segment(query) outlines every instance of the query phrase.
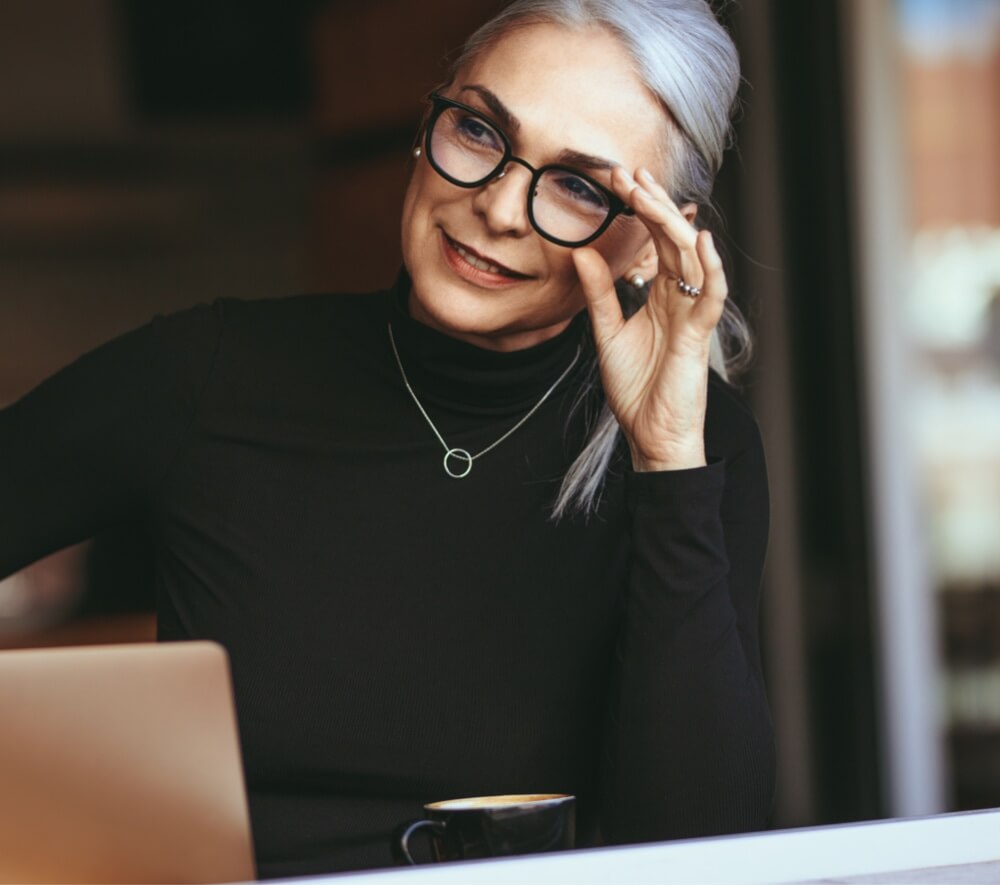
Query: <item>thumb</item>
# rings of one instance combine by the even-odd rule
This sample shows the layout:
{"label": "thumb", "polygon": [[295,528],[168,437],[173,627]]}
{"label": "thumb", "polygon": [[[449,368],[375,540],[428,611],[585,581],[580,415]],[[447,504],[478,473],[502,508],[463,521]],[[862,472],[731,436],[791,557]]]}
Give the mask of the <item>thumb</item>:
{"label": "thumb", "polygon": [[609,267],[601,255],[595,250],[587,248],[579,248],[572,251],[572,257],[587,304],[593,330],[595,343],[599,349],[608,340],[616,335],[624,325],[625,321]]}

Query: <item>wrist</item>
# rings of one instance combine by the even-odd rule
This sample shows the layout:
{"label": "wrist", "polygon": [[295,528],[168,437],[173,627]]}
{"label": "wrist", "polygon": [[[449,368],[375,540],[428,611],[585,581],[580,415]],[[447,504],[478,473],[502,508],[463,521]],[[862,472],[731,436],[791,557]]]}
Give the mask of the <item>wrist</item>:
{"label": "wrist", "polygon": [[644,452],[629,443],[633,470],[638,473],[690,469],[707,466],[707,461],[703,441],[693,443],[667,446],[656,452]]}

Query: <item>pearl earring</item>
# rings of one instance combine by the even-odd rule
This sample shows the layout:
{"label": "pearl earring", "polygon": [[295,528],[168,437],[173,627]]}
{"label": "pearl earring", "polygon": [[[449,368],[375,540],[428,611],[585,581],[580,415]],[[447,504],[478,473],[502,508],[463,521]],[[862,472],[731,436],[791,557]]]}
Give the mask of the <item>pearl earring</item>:
{"label": "pearl earring", "polygon": [[422,151],[420,147],[416,147],[413,151],[413,157],[418,158],[422,155]]}
{"label": "pearl earring", "polygon": [[628,282],[633,288],[640,289],[646,285],[646,281],[640,274],[636,273],[628,278]]}

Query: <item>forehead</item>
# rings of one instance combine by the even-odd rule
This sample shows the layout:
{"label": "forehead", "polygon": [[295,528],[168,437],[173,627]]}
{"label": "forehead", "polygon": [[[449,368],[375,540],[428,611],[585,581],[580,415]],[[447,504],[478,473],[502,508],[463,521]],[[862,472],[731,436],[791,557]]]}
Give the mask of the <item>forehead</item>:
{"label": "forehead", "polygon": [[[458,73],[453,90],[474,84],[492,90],[522,125],[513,139],[528,148],[543,150],[571,149],[619,162],[628,168],[659,163],[666,121],[662,107],[634,70],[633,62],[617,38],[601,27],[573,30],[553,24],[534,24],[516,28],[489,46]],[[467,101],[473,93],[465,92],[458,96]]]}

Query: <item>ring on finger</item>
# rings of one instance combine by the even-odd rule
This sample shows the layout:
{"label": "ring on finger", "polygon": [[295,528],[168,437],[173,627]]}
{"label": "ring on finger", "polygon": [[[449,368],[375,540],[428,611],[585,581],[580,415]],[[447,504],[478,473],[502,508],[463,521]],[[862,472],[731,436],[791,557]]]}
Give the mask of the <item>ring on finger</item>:
{"label": "ring on finger", "polygon": [[679,290],[685,295],[693,299],[697,298],[701,293],[701,288],[687,283],[683,278],[678,276],[676,282]]}

